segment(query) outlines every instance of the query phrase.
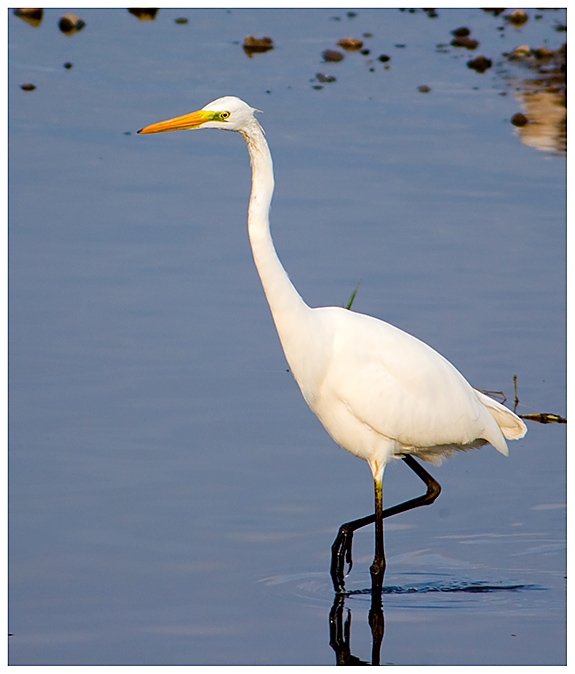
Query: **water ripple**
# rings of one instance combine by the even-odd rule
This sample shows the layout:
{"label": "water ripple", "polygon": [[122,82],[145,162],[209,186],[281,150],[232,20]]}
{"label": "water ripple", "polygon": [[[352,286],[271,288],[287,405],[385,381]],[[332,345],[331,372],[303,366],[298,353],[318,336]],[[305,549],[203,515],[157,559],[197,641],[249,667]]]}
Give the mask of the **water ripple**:
{"label": "water ripple", "polygon": [[[449,583],[438,582],[422,583],[404,586],[384,586],[383,591],[383,595],[441,593],[487,593],[507,591],[515,592],[525,590],[542,590],[545,588],[532,584],[494,584],[481,581],[477,582],[453,581]],[[360,594],[371,594],[371,589],[366,589],[350,591],[349,595]]]}
{"label": "water ripple", "polygon": [[[446,574],[431,574],[444,576],[433,580],[427,579],[421,582],[407,582],[396,584],[385,585],[383,589],[383,596],[408,595],[447,594],[516,593],[545,590],[545,587],[535,584],[513,582],[458,579],[451,577]],[[314,603],[324,603],[333,599],[333,592],[327,573],[312,573],[279,575],[262,579],[258,582],[280,595]],[[361,583],[362,587],[348,590],[347,596],[359,599],[372,593],[367,573],[363,579],[356,579],[357,584]]]}

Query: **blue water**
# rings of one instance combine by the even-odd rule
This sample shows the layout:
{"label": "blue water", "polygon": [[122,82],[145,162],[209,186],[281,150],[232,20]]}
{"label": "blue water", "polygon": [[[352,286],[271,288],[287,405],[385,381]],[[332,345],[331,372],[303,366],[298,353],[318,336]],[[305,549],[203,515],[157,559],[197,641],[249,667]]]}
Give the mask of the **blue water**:
{"label": "blue water", "polygon": [[[141,22],[124,10],[72,10],[87,22],[83,31],[68,38],[56,26],[63,11],[48,8],[38,29],[9,14],[10,550],[10,664],[334,664],[328,621],[335,600],[328,571],[331,542],[342,522],[371,513],[373,496],[368,466],[335,446],[303,401],[286,365],[251,258],[245,224],[250,182],[248,157],[241,137],[213,132],[136,136],[141,126],[202,107],[220,95],[234,93],[259,109],[274,158],[277,185],[272,214],[273,239],[295,285],[310,305],[345,304],[361,278],[354,309],[381,317],[416,335],[448,357],[477,388],[504,392],[513,407],[513,374],[518,377],[519,414],[547,412],[566,416],[565,159],[558,143],[542,150],[509,122],[514,113],[528,110],[524,95],[538,73],[501,55],[519,45],[560,47],[566,12],[528,10],[530,19],[521,30],[481,10],[439,10],[438,18],[395,10],[359,10],[351,19],[344,10],[161,10],[154,22]],[[462,455],[431,471],[444,488],[436,504],[386,520],[387,567],[382,664],[565,664],[566,425],[528,423],[529,433],[503,457],[490,447]],[[373,532],[357,533],[343,616],[351,610],[351,652],[369,661],[372,638],[366,617]],[[419,495],[422,484],[399,462],[386,472],[386,505]],[[320,54],[343,37],[362,37],[371,54],[347,53],[342,63],[324,63]],[[452,30],[467,24],[481,45],[474,53],[449,46]],[[273,37],[275,49],[249,58],[240,46],[247,34]],[[493,59],[494,67],[480,75],[465,64],[480,53]],[[319,72],[337,77],[317,90]],[[490,586],[491,592],[446,591]]]}

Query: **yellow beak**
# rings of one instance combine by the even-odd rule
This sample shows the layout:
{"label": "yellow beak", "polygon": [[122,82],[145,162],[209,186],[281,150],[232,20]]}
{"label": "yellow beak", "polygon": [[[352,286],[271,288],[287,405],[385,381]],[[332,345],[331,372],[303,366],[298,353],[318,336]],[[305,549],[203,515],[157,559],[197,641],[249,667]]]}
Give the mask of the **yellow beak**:
{"label": "yellow beak", "polygon": [[141,129],[136,133],[141,134],[147,134],[171,131],[193,129],[198,128],[205,123],[213,120],[216,113],[202,110],[167,120],[152,124]]}

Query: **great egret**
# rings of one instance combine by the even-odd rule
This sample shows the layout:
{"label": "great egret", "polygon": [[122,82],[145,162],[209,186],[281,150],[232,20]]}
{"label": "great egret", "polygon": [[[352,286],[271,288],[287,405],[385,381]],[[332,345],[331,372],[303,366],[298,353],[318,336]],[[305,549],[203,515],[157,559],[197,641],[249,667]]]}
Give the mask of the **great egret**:
{"label": "great egret", "polygon": [[[331,575],[336,593],[344,590],[344,557],[351,569],[351,539],[355,529],[375,521],[375,554],[371,572],[373,582],[381,588],[385,566],[383,538],[383,517],[432,502],[440,491],[439,485],[413,457],[436,463],[458,451],[474,448],[490,443],[505,456],[509,453],[505,439],[522,438],[527,430],[522,420],[502,405],[473,388],[447,360],[420,340],[381,320],[339,307],[310,308],[302,299],[288,277],[275,251],[269,228],[269,212],[274,186],[272,158],[262,128],[255,116],[256,110],[237,97],[225,96],[210,103],[198,111],[147,126],[137,133],[144,134],[187,129],[210,128],[239,132],[246,140],[252,168],[252,187],[248,212],[248,230],[254,259],[287,361],[306,401],[335,442],[353,454],[367,461],[372,471],[375,495],[375,513],[342,526],[332,549]],[[428,485],[427,494],[383,512],[383,474],[388,461],[401,458]]]}

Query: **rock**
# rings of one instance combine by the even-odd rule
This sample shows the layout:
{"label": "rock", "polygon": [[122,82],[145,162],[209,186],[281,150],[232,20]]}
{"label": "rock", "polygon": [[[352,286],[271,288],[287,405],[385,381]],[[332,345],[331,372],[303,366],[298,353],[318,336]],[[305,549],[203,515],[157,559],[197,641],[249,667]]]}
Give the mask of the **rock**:
{"label": "rock", "polygon": [[554,58],[555,52],[545,47],[540,47],[533,50],[534,56],[538,59],[544,60]]}
{"label": "rock", "polygon": [[322,54],[324,61],[329,62],[341,62],[344,58],[344,54],[338,51],[332,50],[325,50]]}
{"label": "rock", "polygon": [[43,17],[43,8],[17,8],[13,10],[14,15],[20,18],[33,27],[37,27],[41,24]]}
{"label": "rock", "polygon": [[522,25],[528,21],[528,15],[524,10],[520,9],[515,9],[511,14],[506,17],[509,21],[515,25]]}
{"label": "rock", "polygon": [[511,118],[511,122],[514,126],[521,127],[527,125],[529,122],[528,118],[522,113],[517,113]]}
{"label": "rock", "polygon": [[257,38],[253,36],[247,36],[244,41],[243,46],[244,51],[250,56],[254,53],[263,53],[273,49],[273,40],[269,37]]}
{"label": "rock", "polygon": [[349,38],[343,38],[338,41],[337,45],[348,51],[360,51],[363,47],[363,41],[359,39]]}
{"label": "rock", "polygon": [[492,61],[484,56],[480,56],[468,62],[467,65],[468,68],[476,70],[478,73],[482,73],[492,67]]}
{"label": "rock", "polygon": [[135,16],[142,21],[154,21],[159,10],[158,8],[129,8],[128,12]]}
{"label": "rock", "polygon": [[531,48],[527,45],[520,45],[513,50],[509,56],[510,59],[521,59],[530,57],[532,53]]}
{"label": "rock", "polygon": [[66,13],[60,20],[58,25],[60,30],[64,33],[68,35],[72,35],[82,30],[86,25],[84,21],[74,14],[70,13]]}
{"label": "rock", "polygon": [[467,36],[453,37],[455,38],[451,41],[451,45],[455,47],[467,48],[469,50],[474,50],[479,46],[479,42],[476,40]]}
{"label": "rock", "polygon": [[336,77],[335,76],[327,75],[323,73],[316,73],[316,78],[319,82],[324,83],[331,83],[336,81]]}

